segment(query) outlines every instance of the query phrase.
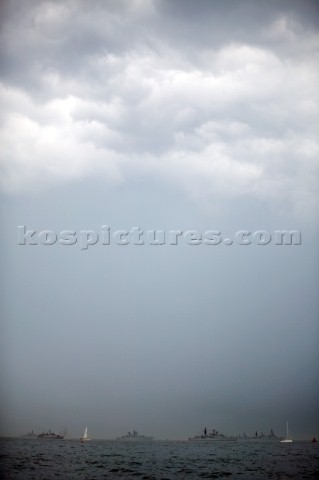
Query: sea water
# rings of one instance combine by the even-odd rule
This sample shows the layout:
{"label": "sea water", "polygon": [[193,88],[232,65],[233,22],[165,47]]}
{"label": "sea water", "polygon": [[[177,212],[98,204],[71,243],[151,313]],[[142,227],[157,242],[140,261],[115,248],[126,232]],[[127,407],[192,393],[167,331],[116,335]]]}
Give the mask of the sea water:
{"label": "sea water", "polygon": [[93,441],[83,444],[74,440],[11,439],[0,440],[1,456],[1,479],[41,479],[45,480],[58,479],[132,479],[159,480],[188,479],[239,479],[243,480],[262,479],[298,479],[302,480],[319,478],[319,445],[308,442],[296,442],[289,444],[274,443],[234,442],[217,443],[165,442],[156,441],[147,443],[124,443],[113,441]]}

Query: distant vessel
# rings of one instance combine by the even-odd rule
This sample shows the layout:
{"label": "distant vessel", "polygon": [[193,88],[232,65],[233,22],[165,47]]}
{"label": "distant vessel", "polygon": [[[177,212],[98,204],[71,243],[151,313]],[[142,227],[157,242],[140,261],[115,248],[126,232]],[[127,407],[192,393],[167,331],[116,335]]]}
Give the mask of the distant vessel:
{"label": "distant vessel", "polygon": [[286,428],[287,432],[286,430],[286,438],[279,441],[282,443],[292,443],[293,441],[289,436],[288,426],[288,422],[287,420]]}
{"label": "distant vessel", "polygon": [[270,434],[264,434],[262,431],[259,435],[257,431],[256,432],[254,436],[247,436],[244,432],[243,436],[238,436],[238,441],[245,441],[264,442],[277,442],[281,440],[281,438],[275,435],[274,431],[271,428]]}
{"label": "distant vessel", "polygon": [[52,433],[49,429],[49,432],[44,432],[38,435],[37,437],[43,439],[54,439],[63,440],[65,437],[65,433],[61,434],[55,434],[53,431]]}
{"label": "distant vessel", "polygon": [[128,432],[128,434],[117,438],[117,440],[126,441],[143,441],[152,441],[153,439],[153,437],[137,434],[139,433],[135,430],[132,431],[134,432]]}
{"label": "distant vessel", "polygon": [[88,428],[86,427],[84,432],[83,437],[80,438],[81,443],[83,443],[91,440],[88,436]]}
{"label": "distant vessel", "polygon": [[199,434],[189,438],[188,440],[191,441],[208,441],[206,442],[215,441],[236,441],[237,437],[226,436],[226,435],[220,433],[216,430],[214,429],[213,428],[211,432],[208,432],[207,428],[205,427],[203,431]]}
{"label": "distant vessel", "polygon": [[23,438],[38,438],[38,436],[32,429],[32,431],[26,434],[21,435],[20,437]]}

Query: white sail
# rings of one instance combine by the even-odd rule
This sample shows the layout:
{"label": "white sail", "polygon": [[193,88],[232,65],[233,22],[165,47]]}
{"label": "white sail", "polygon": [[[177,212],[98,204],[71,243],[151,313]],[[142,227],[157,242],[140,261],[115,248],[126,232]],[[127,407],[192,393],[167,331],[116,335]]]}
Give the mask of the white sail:
{"label": "white sail", "polygon": [[80,440],[82,443],[85,442],[92,440],[88,437],[88,429],[89,428],[85,427],[85,432],[84,430],[83,438],[82,436]]}
{"label": "white sail", "polygon": [[286,438],[282,440],[281,439],[281,443],[292,443],[293,441],[289,436],[288,422],[287,420],[286,428],[287,432],[286,430]]}

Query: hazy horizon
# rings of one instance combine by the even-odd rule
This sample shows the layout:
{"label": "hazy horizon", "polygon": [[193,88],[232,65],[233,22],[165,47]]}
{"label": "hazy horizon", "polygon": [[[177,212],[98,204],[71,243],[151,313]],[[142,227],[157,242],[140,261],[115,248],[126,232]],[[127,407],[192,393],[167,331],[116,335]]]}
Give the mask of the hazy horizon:
{"label": "hazy horizon", "polygon": [[[308,439],[319,435],[318,342],[318,102],[318,3],[314,1],[205,1],[177,0],[63,1],[14,0],[1,3],[1,172],[2,227],[1,328],[1,436],[67,429],[71,437],[79,438],[87,425],[92,438],[114,438],[134,429],[159,439],[186,439],[207,427],[229,435],[260,432],[284,435],[288,421],[293,438]],[[138,227],[144,231],[221,232],[222,239],[234,239],[237,231],[257,232],[296,231],[302,236],[300,245],[222,243],[215,245],[192,241],[190,232],[175,245],[104,244],[100,241],[81,249],[79,240],[72,245],[19,243],[19,226],[38,232],[88,231],[101,233],[102,226],[121,233]]]}

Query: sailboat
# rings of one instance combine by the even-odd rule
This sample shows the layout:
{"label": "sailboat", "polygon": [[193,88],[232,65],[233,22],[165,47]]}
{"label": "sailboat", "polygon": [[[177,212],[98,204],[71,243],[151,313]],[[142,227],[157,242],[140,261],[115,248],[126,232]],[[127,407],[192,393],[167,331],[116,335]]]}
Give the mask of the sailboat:
{"label": "sailboat", "polygon": [[292,443],[293,441],[289,436],[288,426],[288,422],[287,420],[287,424],[286,429],[287,427],[286,438],[279,441],[282,443]]}
{"label": "sailboat", "polygon": [[83,437],[80,438],[81,443],[83,443],[91,440],[88,436],[88,428],[86,427],[84,432]]}

